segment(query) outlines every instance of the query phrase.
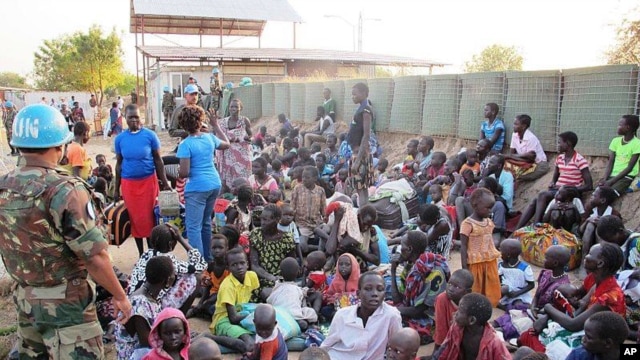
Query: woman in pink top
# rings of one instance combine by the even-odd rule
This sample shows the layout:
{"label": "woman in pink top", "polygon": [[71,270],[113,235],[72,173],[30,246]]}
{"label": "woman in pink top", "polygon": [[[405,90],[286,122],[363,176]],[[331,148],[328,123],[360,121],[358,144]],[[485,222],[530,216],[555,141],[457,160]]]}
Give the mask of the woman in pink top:
{"label": "woman in pink top", "polygon": [[254,159],[252,163],[252,174],[249,178],[249,183],[255,193],[259,193],[266,198],[268,197],[270,192],[274,191],[279,189],[277,181],[272,176],[267,174],[266,172],[268,164],[266,159],[259,157]]}

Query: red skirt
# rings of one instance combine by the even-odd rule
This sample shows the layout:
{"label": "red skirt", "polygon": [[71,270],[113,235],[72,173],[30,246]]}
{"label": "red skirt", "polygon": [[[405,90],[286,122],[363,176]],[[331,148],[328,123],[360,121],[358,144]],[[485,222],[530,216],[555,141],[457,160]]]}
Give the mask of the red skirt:
{"label": "red skirt", "polygon": [[154,215],[153,211],[159,191],[158,181],[155,173],[143,179],[121,179],[121,194],[129,213],[131,225],[131,233],[134,238],[146,238],[150,237],[152,229],[154,226]]}

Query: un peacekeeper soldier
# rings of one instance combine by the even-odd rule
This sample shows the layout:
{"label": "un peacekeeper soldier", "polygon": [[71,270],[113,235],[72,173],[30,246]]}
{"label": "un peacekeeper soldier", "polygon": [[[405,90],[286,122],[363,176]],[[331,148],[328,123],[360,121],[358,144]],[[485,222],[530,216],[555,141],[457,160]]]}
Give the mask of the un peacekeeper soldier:
{"label": "un peacekeeper soldier", "polygon": [[[212,71],[212,75],[210,79],[211,102],[211,106],[218,112],[220,105],[220,99],[222,96],[222,87],[221,89],[219,70],[216,66]],[[209,109],[204,109],[207,110]]]}
{"label": "un peacekeeper soldier", "polygon": [[7,271],[18,284],[14,293],[18,323],[18,350],[20,359],[103,359],[102,331],[97,318],[95,303],[95,281],[112,294],[116,313],[122,311],[117,320],[124,324],[130,316],[131,306],[113,270],[104,236],[96,222],[96,212],[88,190],[83,182],[57,169],[57,165],[63,154],[63,146],[73,138],[61,113],[53,107],[39,104],[24,107],[15,117],[11,145],[19,149],[27,164],[0,178],[0,254]]}
{"label": "un peacekeeper soldier", "polygon": [[[7,100],[4,105],[5,110],[4,113],[3,124],[5,128],[7,140],[7,144],[11,144],[12,130],[13,123],[17,112],[12,102]],[[18,149],[10,145],[9,146],[11,150],[10,156],[15,156],[19,155]]]}
{"label": "un peacekeeper soldier", "polygon": [[175,98],[173,94],[170,90],[169,86],[164,86],[163,90],[162,109],[164,117],[164,121],[165,129],[169,129],[169,123],[173,112],[175,108],[176,104]]}
{"label": "un peacekeeper soldier", "polygon": [[173,112],[171,118],[171,122],[169,128],[169,135],[172,137],[178,137],[185,138],[189,135],[186,131],[180,128],[178,116],[184,106],[189,105],[197,105],[199,96],[199,91],[197,86],[193,84],[188,84],[184,89],[183,94],[186,100],[185,104],[177,106]]}

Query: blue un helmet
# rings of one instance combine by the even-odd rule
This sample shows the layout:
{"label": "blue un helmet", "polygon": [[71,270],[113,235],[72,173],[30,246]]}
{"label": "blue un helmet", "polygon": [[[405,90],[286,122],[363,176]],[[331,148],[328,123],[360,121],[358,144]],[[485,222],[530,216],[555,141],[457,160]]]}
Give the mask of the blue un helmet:
{"label": "blue un helmet", "polygon": [[7,100],[4,105],[5,108],[9,109],[13,108],[13,103],[11,101]]}
{"label": "blue un helmet", "polygon": [[188,84],[184,89],[184,94],[200,93],[199,92],[198,87],[194,84]]}
{"label": "blue un helmet", "polygon": [[11,145],[20,148],[37,148],[44,149],[59,146],[70,142],[73,138],[73,133],[69,130],[68,125],[63,115],[56,108],[43,104],[33,104],[25,107],[18,112],[13,123]]}
{"label": "blue un helmet", "polygon": [[170,92],[170,90],[169,86],[164,86],[163,89],[164,92]]}
{"label": "blue un helmet", "polygon": [[229,90],[233,88],[234,85],[233,82],[229,82],[225,84],[225,88]]}
{"label": "blue un helmet", "polygon": [[214,67],[212,71],[213,74],[217,74],[219,73],[219,69],[216,67]]}

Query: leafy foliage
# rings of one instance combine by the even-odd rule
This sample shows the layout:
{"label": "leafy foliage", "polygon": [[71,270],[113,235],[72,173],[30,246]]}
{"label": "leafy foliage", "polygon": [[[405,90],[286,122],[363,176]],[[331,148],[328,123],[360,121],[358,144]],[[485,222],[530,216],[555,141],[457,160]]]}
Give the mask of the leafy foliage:
{"label": "leafy foliage", "polygon": [[10,87],[17,88],[24,88],[28,87],[26,82],[26,78],[17,73],[11,72],[0,72],[0,86]]}
{"label": "leafy foliage", "polygon": [[502,71],[513,70],[522,70],[523,58],[514,46],[509,47],[501,45],[495,44],[485,48],[480,54],[473,55],[471,61],[465,62],[464,71],[468,73],[477,72]]}
{"label": "leafy foliage", "polygon": [[37,88],[60,91],[76,90],[81,91],[88,91],[97,95],[98,103],[102,104],[105,90],[110,87],[116,87],[123,82],[124,75],[122,57],[121,39],[114,29],[108,34],[104,34],[101,28],[94,24],[86,33],[78,32],[71,35],[65,35],[57,39],[45,40],[43,44],[35,54],[34,67],[34,76]]}
{"label": "leafy foliage", "polygon": [[625,19],[622,24],[617,30],[617,42],[613,48],[606,52],[607,60],[608,64],[636,64],[640,63],[640,20],[631,20]]}

